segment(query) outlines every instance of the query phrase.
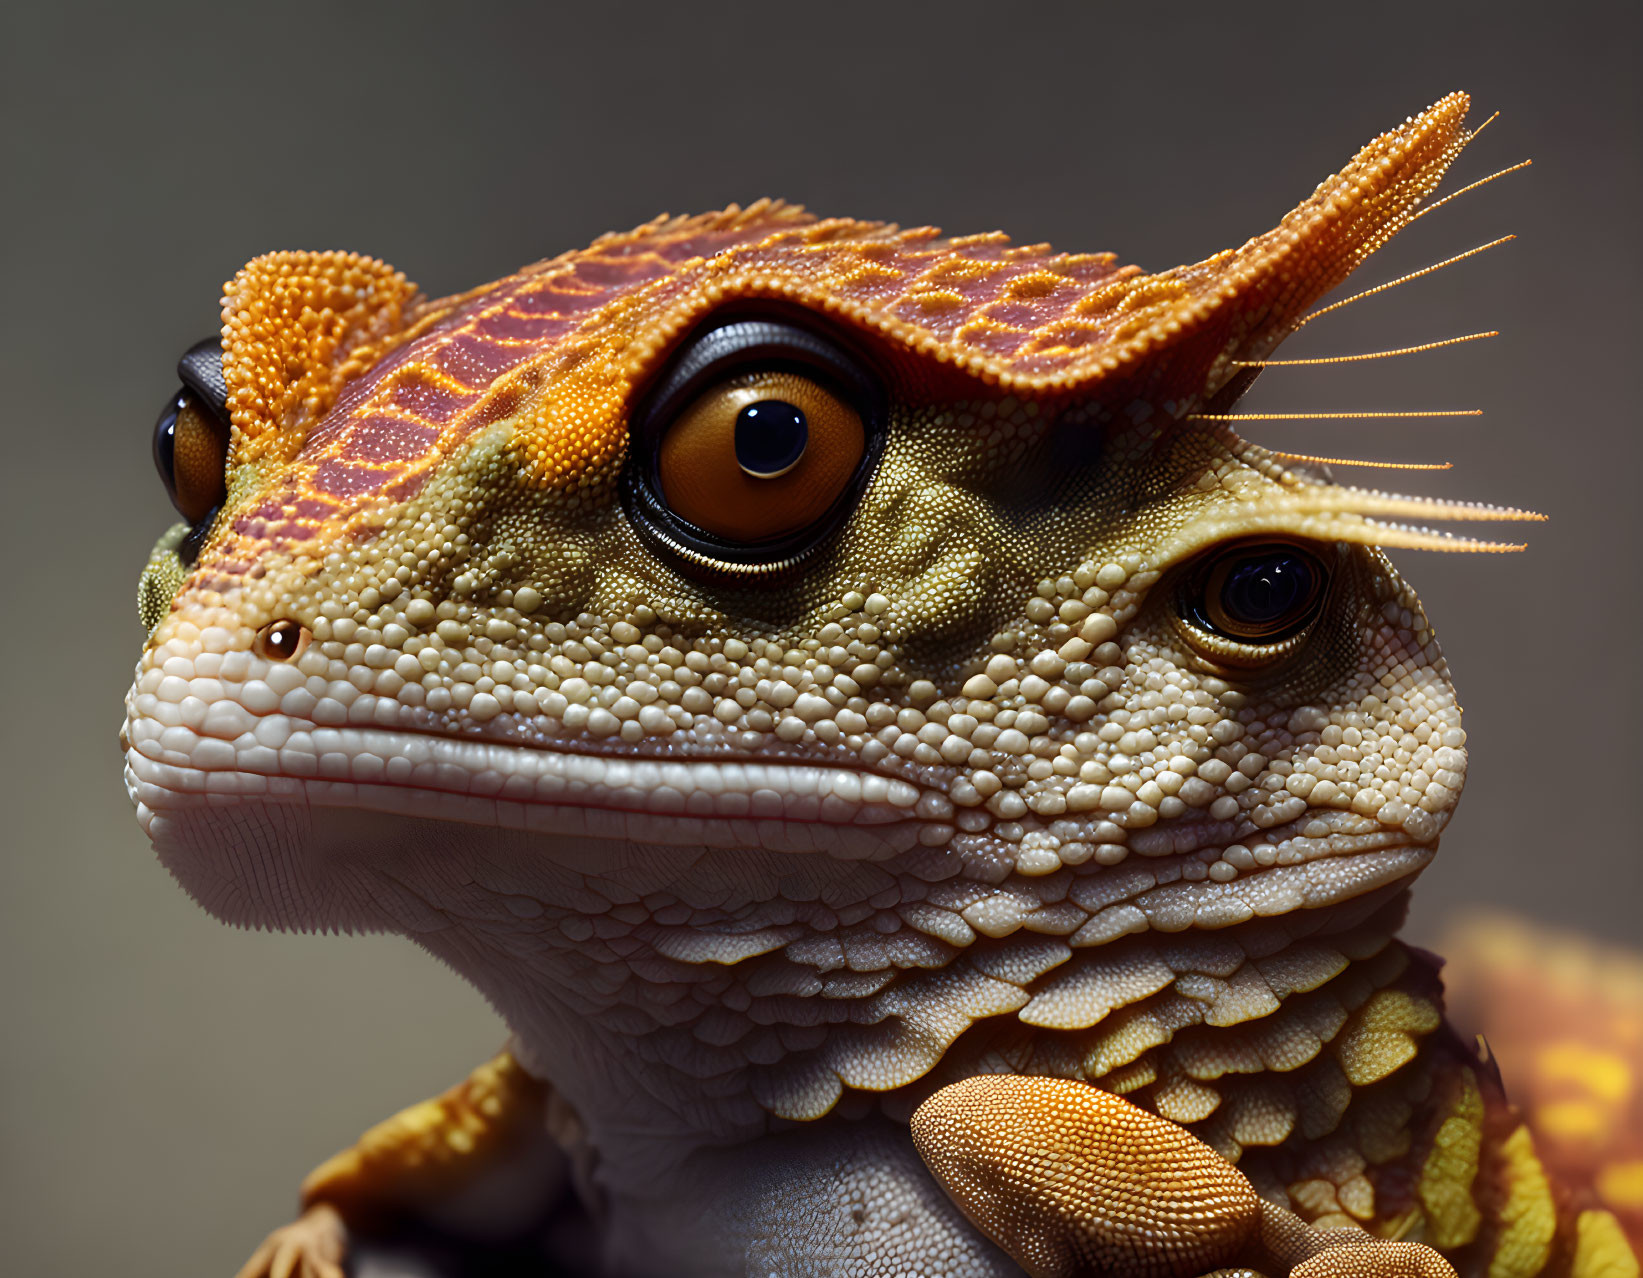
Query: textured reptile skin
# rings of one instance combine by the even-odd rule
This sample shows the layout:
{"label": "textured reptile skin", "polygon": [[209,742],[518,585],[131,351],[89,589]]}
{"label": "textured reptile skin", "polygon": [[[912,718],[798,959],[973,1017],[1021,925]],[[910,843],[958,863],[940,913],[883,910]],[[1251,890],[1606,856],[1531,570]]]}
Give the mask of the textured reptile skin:
{"label": "textured reptile skin", "polygon": [[[452,299],[428,302],[385,264],[345,253],[276,253],[247,265],[224,295],[223,364],[233,428],[226,501],[188,564],[175,529],[155,552],[141,595],[151,634],[127,707],[128,786],[163,861],[207,908],[236,923],[402,931],[458,968],[497,1004],[517,1036],[501,1072],[391,1123],[309,1183],[315,1255],[379,1203],[407,1212],[455,1193],[507,1131],[552,1132],[617,1273],[1011,1274],[1015,1268],[929,1176],[907,1133],[913,1110],[944,1085],[991,1073],[1087,1080],[1190,1132],[1304,1222],[1432,1243],[1468,1278],[1638,1272],[1615,1217],[1555,1187],[1488,1067],[1445,1025],[1436,962],[1396,940],[1411,880],[1430,859],[1463,783],[1465,733],[1431,625],[1379,548],[1508,549],[1404,521],[1526,518],[1521,512],[1337,486],[1237,438],[1220,417],[1313,304],[1416,215],[1468,138],[1459,94],[1376,140],[1270,233],[1196,265],[1147,276],[1110,258],[810,215],[776,203],[648,224]],[[755,581],[693,573],[635,532],[620,486],[636,404],[704,320],[742,313],[796,320],[835,333],[882,376],[889,408],[883,456],[838,538],[796,570]],[[1330,548],[1330,605],[1293,659],[1257,671],[1203,650],[1173,610],[1195,562],[1251,536]],[[1423,1271],[1425,1249],[1365,1243],[1355,1262],[1272,1250],[1306,1278]],[[1191,1263],[1245,1264],[1208,1242]]]}

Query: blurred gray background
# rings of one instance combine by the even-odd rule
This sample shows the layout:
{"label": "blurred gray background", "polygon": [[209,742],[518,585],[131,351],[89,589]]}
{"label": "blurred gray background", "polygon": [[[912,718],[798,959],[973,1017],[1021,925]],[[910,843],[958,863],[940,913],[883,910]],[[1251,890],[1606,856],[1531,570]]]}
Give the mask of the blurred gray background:
{"label": "blurred gray background", "polygon": [[386,257],[433,294],[462,289],[664,211],[694,212],[773,193],[831,212],[1115,251],[1152,269],[1199,258],[1268,228],[1369,137],[1457,87],[1502,116],[1463,157],[1451,187],[1528,156],[1536,167],[1463,198],[1402,236],[1356,283],[1375,283],[1510,231],[1518,242],[1318,322],[1285,355],[1370,351],[1498,327],[1498,340],[1401,360],[1265,375],[1246,409],[1485,408],[1482,419],[1253,428],[1252,437],[1299,450],[1458,463],[1410,486],[1545,510],[1523,556],[1400,555],[1444,637],[1468,711],[1474,767],[1466,801],[1418,895],[1416,936],[1429,938],[1457,905],[1494,902],[1613,939],[1636,939],[1640,881],[1637,794],[1640,444],[1634,375],[1641,349],[1638,5],[1539,5],[1528,18],[1499,5],[906,5],[616,6],[8,5],[1,22],[5,551],[3,849],[0,859],[0,1250],[11,1273],[226,1276],[291,1208],[300,1175],[372,1121],[453,1081],[498,1045],[503,1031],[478,997],[404,941],[236,934],[200,913],[154,862],[127,809],[114,736],[141,635],[133,608],[137,572],[171,512],[149,462],[150,432],[182,349],[216,328],[219,287],[245,259],[272,248],[351,248]]}

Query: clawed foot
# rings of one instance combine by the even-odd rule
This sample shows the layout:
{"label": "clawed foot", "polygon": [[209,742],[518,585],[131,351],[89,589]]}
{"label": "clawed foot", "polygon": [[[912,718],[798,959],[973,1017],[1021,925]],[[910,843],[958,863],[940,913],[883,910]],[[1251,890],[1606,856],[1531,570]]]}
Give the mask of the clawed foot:
{"label": "clawed foot", "polygon": [[236,1278],[345,1278],[343,1263],[347,1248],[347,1229],[339,1214],[326,1204],[316,1204],[306,1210],[300,1218],[271,1232],[239,1272]]}

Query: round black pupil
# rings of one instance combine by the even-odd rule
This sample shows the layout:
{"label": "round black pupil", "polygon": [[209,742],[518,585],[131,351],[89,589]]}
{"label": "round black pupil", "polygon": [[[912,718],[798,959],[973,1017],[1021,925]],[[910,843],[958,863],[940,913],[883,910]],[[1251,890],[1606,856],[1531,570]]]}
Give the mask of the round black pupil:
{"label": "round black pupil", "polygon": [[734,445],[738,463],[745,472],[756,478],[775,477],[791,469],[803,456],[808,440],[808,426],[805,414],[795,405],[785,401],[771,399],[748,405],[741,410],[735,422]]}
{"label": "round black pupil", "polygon": [[1221,603],[1227,616],[1252,625],[1264,625],[1283,620],[1308,601],[1313,591],[1313,570],[1299,555],[1273,554],[1249,559],[1235,566],[1227,575],[1223,583]]}

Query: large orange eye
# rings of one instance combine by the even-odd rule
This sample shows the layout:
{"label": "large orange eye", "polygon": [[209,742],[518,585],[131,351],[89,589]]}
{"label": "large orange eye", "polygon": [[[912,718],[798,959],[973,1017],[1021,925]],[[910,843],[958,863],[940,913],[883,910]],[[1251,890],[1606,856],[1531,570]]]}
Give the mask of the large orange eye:
{"label": "large orange eye", "polygon": [[214,338],[195,344],[179,361],[178,372],[183,384],[163,409],[154,427],[153,450],[155,465],[175,509],[193,527],[178,549],[185,562],[193,559],[226,493],[226,461],[231,437],[219,343]]}
{"label": "large orange eye", "polygon": [[224,464],[228,445],[229,429],[188,389],[179,390],[156,424],[155,447],[157,465],[176,511],[191,525],[199,523],[219,505],[225,493]]}
{"label": "large orange eye", "polygon": [[804,528],[824,514],[853,478],[865,450],[865,432],[859,413],[838,396],[807,376],[786,372],[758,372],[734,378],[704,392],[675,421],[660,441],[657,474],[665,500],[677,516],[713,535],[740,542],[761,542]]}
{"label": "large orange eye", "polygon": [[821,549],[849,516],[868,481],[884,439],[884,389],[869,367],[847,348],[810,329],[774,319],[741,319],[712,324],[684,343],[647,394],[632,424],[632,454],[624,473],[624,491],[634,523],[657,548],[686,567],[720,576],[767,575],[791,570]]}

